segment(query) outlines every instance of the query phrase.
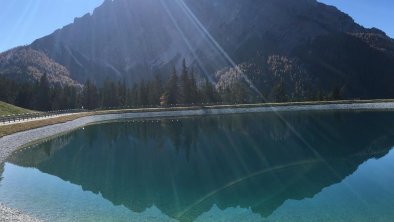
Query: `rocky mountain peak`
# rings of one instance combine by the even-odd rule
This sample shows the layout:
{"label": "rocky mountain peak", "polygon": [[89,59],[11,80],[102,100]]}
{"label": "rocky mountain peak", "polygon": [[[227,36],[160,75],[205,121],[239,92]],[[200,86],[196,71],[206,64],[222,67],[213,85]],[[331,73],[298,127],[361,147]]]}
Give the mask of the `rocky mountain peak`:
{"label": "rocky mountain peak", "polygon": [[[347,81],[354,79],[354,73],[359,73],[360,65],[353,61],[352,69],[338,64],[349,63],[345,58],[357,58],[361,56],[363,63],[376,60],[375,52],[388,61],[392,60],[394,42],[378,29],[367,29],[355,23],[351,17],[334,7],[326,5],[313,0],[147,0],[106,0],[102,5],[96,8],[92,14],[87,14],[52,34],[37,40],[28,47],[43,53],[54,61],[67,69],[71,78],[81,83],[89,79],[99,84],[106,79],[122,79],[131,84],[137,83],[143,79],[150,79],[157,73],[164,78],[170,74],[174,66],[179,67],[185,58],[188,65],[193,67],[200,77],[209,76],[214,79],[218,79],[217,72],[242,64],[247,64],[260,67],[268,66],[268,58],[275,55],[282,56],[295,61],[306,70],[307,76],[317,81],[335,76],[342,76],[339,80],[330,80],[333,85],[348,85]],[[377,70],[371,66],[366,68],[374,75]],[[364,54],[357,53],[353,45],[357,45]],[[388,72],[380,70],[380,74],[389,76]],[[315,58],[309,58],[312,53],[316,53]],[[337,55],[325,55],[329,52]],[[220,78],[221,83],[226,79]],[[342,56],[338,57],[339,52]]]}

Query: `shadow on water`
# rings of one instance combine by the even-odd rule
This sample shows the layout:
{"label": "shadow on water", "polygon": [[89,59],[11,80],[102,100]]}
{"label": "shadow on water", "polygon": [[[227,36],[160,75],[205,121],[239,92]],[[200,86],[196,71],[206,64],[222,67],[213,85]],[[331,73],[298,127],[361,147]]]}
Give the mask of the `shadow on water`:
{"label": "shadow on water", "polygon": [[154,205],[167,215],[181,221],[192,221],[215,205],[222,209],[233,207],[249,208],[266,218],[285,201],[291,199],[299,200],[314,196],[324,188],[341,181],[355,171],[361,163],[371,158],[383,157],[394,144],[394,114],[387,112],[336,113],[322,112],[323,113],[284,114],[284,118],[291,124],[297,134],[273,114],[257,114],[171,119],[117,122],[91,126],[43,143],[32,149],[17,153],[9,158],[9,162],[26,167],[34,167],[44,172],[82,186],[83,189],[98,193],[116,205],[123,205],[135,212],[141,212]]}

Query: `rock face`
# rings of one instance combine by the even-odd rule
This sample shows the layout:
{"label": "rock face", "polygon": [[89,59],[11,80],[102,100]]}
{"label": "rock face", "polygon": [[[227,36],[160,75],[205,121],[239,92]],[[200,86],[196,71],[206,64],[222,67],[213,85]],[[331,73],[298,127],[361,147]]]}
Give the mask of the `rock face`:
{"label": "rock face", "polygon": [[[182,59],[186,59],[187,63],[193,66],[201,76],[207,75],[216,80],[223,82],[223,78],[215,79],[216,73],[237,65],[259,66],[263,73],[269,75],[269,57],[276,56],[287,57],[288,60],[295,60],[306,69],[307,79],[313,79],[317,82],[308,82],[309,85],[322,85],[323,90],[330,90],[335,87],[341,88],[347,97],[391,97],[394,93],[385,83],[393,80],[394,42],[378,29],[366,29],[354,22],[352,18],[333,7],[325,5],[314,0],[174,0],[107,0],[92,13],[76,19],[73,23],[58,30],[50,35],[35,41],[28,47],[43,52],[55,61],[67,68],[73,80],[83,82],[87,79],[92,79],[100,83],[106,78],[125,79],[130,82],[137,82],[143,79],[149,79],[155,74],[168,75],[174,65],[180,65]],[[365,85],[372,79],[374,79],[373,86]],[[264,91],[263,86],[256,83],[258,89]]]}
{"label": "rock face", "polygon": [[192,63],[198,64],[208,74],[235,63],[239,63],[254,57],[259,53],[288,52],[296,45],[316,36],[336,31],[342,32],[361,32],[365,30],[353,22],[349,16],[341,13],[334,8],[325,6],[314,1],[271,0],[255,1],[225,0],[207,1],[188,0],[183,5],[182,1],[159,0],[117,0],[106,1],[91,14],[86,15],[60,30],[33,43],[32,47],[45,52],[51,57],[68,68],[75,79],[82,81],[87,77],[98,76],[103,77],[107,75],[121,77],[127,76],[133,79],[139,79],[142,74],[151,74],[155,71],[160,71],[167,65],[180,62],[183,58]]}

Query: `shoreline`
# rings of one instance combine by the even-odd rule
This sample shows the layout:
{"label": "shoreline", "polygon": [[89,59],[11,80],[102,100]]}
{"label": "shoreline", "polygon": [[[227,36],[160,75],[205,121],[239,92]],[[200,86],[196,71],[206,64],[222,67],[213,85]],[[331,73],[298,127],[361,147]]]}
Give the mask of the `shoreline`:
{"label": "shoreline", "polygon": [[[22,148],[40,141],[73,131],[82,127],[103,122],[113,121],[125,119],[163,118],[218,115],[235,114],[262,113],[300,112],[332,111],[394,111],[394,102],[377,102],[355,103],[341,103],[298,105],[259,106],[229,107],[207,107],[173,110],[141,111],[130,111],[123,113],[102,114],[98,113],[91,116],[85,116],[67,122],[55,124],[20,132],[5,136],[0,138],[0,164],[3,164],[6,159],[14,152]],[[16,209],[11,209],[0,203],[0,221],[6,220],[19,221],[41,221],[24,214]]]}
{"label": "shoreline", "polygon": [[201,116],[235,114],[262,113],[300,112],[321,111],[394,111],[394,102],[378,102],[374,103],[351,103],[345,104],[341,103],[335,104],[298,105],[280,106],[274,106],[270,107],[266,106],[254,107],[230,107],[208,108],[176,110],[170,110],[142,112],[131,112],[107,114],[96,114],[94,115],[81,117],[67,122],[55,124],[20,132],[5,136],[0,138],[0,164],[2,164],[10,154],[22,147],[44,139],[50,138],[60,134],[66,133],[79,128],[96,123],[126,119],[162,118],[175,117]]}
{"label": "shoreline", "polygon": [[10,208],[5,205],[1,203],[0,204],[0,221],[24,222],[38,222],[42,221],[38,219],[30,216],[18,210]]}

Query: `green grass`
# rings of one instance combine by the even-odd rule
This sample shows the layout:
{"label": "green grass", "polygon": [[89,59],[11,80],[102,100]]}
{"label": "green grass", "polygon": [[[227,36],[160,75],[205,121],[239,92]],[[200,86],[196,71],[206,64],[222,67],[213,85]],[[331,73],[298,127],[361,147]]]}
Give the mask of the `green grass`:
{"label": "green grass", "polygon": [[26,109],[15,106],[7,103],[3,102],[0,101],[0,116],[7,115],[18,114],[29,113],[33,112],[33,111]]}

